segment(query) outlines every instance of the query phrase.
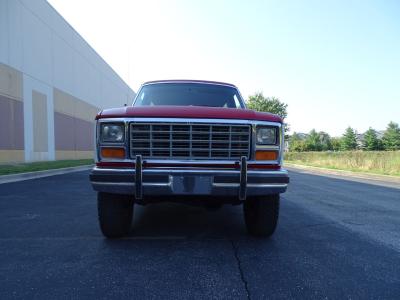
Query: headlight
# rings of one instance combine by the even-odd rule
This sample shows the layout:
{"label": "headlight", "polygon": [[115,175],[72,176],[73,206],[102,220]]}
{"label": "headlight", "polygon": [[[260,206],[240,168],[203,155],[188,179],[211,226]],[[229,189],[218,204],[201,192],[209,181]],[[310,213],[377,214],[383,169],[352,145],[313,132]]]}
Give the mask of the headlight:
{"label": "headlight", "polygon": [[100,133],[100,140],[103,142],[123,142],[124,140],[124,134],[125,128],[124,124],[101,124]]}
{"label": "headlight", "polygon": [[277,144],[277,128],[275,127],[258,127],[256,136],[257,144],[264,145],[273,145]]}

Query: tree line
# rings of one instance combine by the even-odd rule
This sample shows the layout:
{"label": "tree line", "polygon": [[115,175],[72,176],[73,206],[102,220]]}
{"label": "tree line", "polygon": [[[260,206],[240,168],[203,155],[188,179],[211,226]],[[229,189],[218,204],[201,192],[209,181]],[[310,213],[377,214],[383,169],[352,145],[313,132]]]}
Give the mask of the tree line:
{"label": "tree line", "polygon": [[306,151],[350,151],[354,150],[377,151],[384,150],[393,151],[400,150],[400,129],[398,124],[394,122],[390,122],[388,125],[381,138],[378,136],[378,132],[374,129],[370,127],[363,135],[358,135],[354,129],[350,127],[347,128],[341,137],[332,137],[325,132],[318,132],[314,129],[305,135],[294,132],[289,138],[289,151],[301,152]]}
{"label": "tree line", "polygon": [[[375,151],[386,150],[391,151],[400,150],[400,129],[398,124],[394,122],[390,122],[387,127],[382,136],[374,129],[370,127],[363,135],[358,135],[356,131],[349,126],[341,137],[332,137],[327,133],[322,131],[318,132],[314,129],[307,134],[302,134],[294,132],[292,135],[288,135],[289,129],[289,125],[285,123],[285,138],[289,143],[289,151],[295,151],[299,152],[308,151],[349,151],[356,150]],[[250,96],[246,102],[248,108],[256,111],[273,113],[278,115],[284,120],[287,116],[287,109],[288,105],[282,102],[279,98],[273,97],[264,97],[261,91]]]}

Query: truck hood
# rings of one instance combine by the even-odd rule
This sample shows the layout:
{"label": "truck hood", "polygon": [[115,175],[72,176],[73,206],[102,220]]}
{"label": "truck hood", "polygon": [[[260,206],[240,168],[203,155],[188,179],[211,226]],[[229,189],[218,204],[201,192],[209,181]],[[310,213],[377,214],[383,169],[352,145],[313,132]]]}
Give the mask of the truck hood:
{"label": "truck hood", "polygon": [[133,117],[138,118],[142,117],[147,118],[195,118],[218,119],[227,119],[250,120],[277,122],[282,123],[281,117],[270,113],[263,113],[245,109],[223,108],[215,107],[185,106],[143,106],[139,107],[125,107],[102,110],[96,117],[96,120],[104,118],[126,118]]}

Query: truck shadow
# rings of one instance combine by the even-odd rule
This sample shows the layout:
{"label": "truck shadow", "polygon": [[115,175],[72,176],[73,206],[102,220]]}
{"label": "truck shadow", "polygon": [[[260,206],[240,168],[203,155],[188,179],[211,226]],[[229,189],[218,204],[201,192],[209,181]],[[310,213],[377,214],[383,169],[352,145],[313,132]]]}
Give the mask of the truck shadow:
{"label": "truck shadow", "polygon": [[135,205],[133,228],[129,237],[144,238],[165,239],[184,238],[221,239],[239,237],[243,237],[246,233],[242,210],[242,206],[225,205],[221,208],[215,211],[209,211],[200,206],[192,206],[184,204],[172,203],[159,203],[143,206]]}

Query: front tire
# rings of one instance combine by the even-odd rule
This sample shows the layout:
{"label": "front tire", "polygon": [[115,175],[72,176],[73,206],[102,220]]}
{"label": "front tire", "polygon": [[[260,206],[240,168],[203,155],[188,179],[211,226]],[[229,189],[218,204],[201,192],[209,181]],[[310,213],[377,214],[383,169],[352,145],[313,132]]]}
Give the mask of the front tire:
{"label": "front tire", "polygon": [[244,203],[244,217],[247,230],[250,235],[266,237],[270,237],[274,233],[277,226],[279,216],[280,196],[279,194],[269,195],[260,197],[248,198]]}
{"label": "front tire", "polygon": [[128,234],[130,230],[132,222],[133,212],[133,197],[131,196],[114,194],[99,192],[97,197],[98,203],[98,215],[100,228],[104,236],[108,238],[116,238],[124,236]]}

